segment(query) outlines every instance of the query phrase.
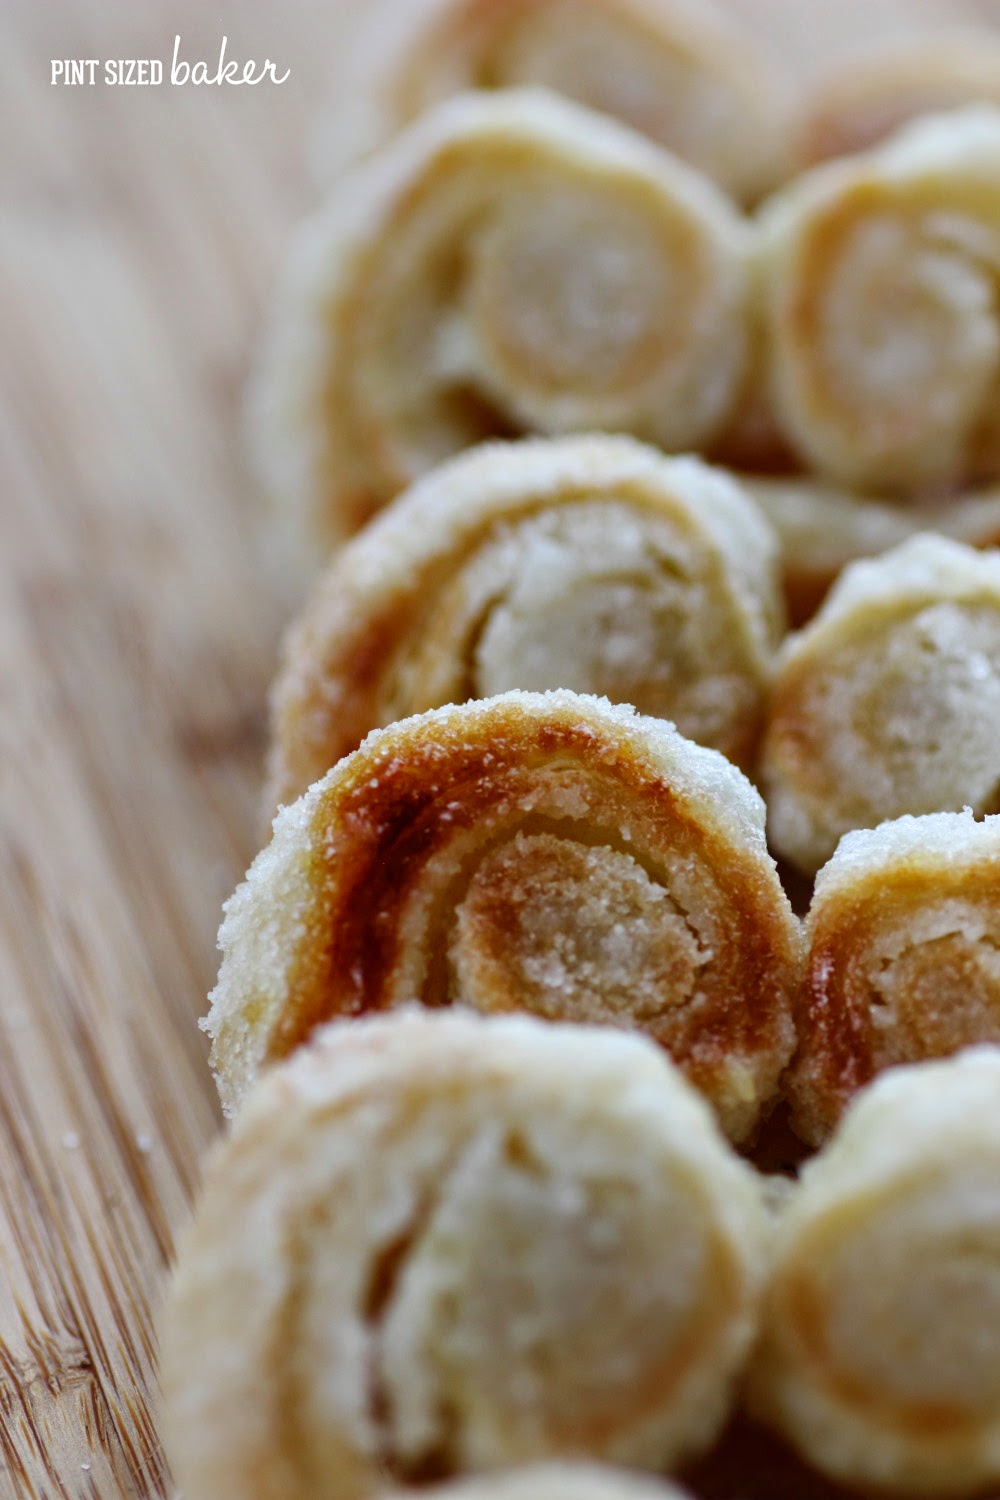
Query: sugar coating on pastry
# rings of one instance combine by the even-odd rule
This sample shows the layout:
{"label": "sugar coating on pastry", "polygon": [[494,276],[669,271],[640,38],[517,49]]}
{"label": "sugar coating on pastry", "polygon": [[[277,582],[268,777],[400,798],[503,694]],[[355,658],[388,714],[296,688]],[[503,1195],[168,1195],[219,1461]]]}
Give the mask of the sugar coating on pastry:
{"label": "sugar coating on pastry", "polygon": [[746,1139],[771,1103],[794,1044],[790,1004],[800,978],[801,929],[781,888],[764,836],[764,807],[750,782],[718,752],[695,746],[670,725],[600,699],[563,690],[541,694],[518,692],[430,711],[371,734],[363,745],[275,819],[273,838],[228,904],[219,940],[224,956],[206,1025],[224,1106],[231,1112],[261,1067],[288,1054],[322,1021],[419,1001],[434,1008],[462,1002],[483,1012],[528,1009],[548,1017],[642,1027],[661,1043],[714,1105],[733,1139]]}
{"label": "sugar coating on pastry", "polygon": [[293,800],[376,727],[444,703],[516,689],[568,688],[605,695],[676,723],[681,732],[747,767],[756,755],[768,678],[782,620],[772,531],[736,481],[694,458],[669,458],[626,437],[585,436],[484,445],[440,466],[389,507],[337,554],[289,635],[273,698],[269,808]]}
{"label": "sugar coating on pastry", "polygon": [[979,552],[938,535],[919,535],[877,559],[859,561],[847,567],[813,621],[785,642],[779,654],[760,766],[772,846],[799,867],[812,873],[831,856],[842,834],[907,814],[959,811],[967,805],[980,814],[995,810],[1000,772],[996,749],[1000,727],[1000,553]]}
{"label": "sugar coating on pastry", "polygon": [[170,1454],[188,1500],[265,1500],[320,1492],[352,1500],[386,1487],[552,1457],[592,1459],[665,1469],[710,1443],[725,1417],[754,1333],[769,1234],[755,1175],[726,1145],[705,1106],[658,1049],[635,1035],[507,1017],[412,1011],[322,1029],[308,1046],[263,1079],[209,1165],[194,1222],[182,1244],[161,1330]]}
{"label": "sugar coating on pastry", "polygon": [[904,497],[941,494],[1000,475],[1000,427],[996,416],[1000,386],[1000,325],[996,313],[996,286],[1000,262],[1000,110],[983,105],[919,120],[868,153],[831,162],[799,176],[770,202],[761,219],[760,279],[774,417],[805,465],[840,483]]}
{"label": "sugar coating on pastry", "polygon": [[592,1463],[552,1461],[474,1475],[422,1489],[428,1500],[684,1500],[686,1492],[668,1481],[639,1472]]}
{"label": "sugar coating on pastry", "polygon": [[764,1312],[764,1332],[750,1377],[750,1410],[776,1427],[820,1470],[853,1487],[904,1496],[980,1495],[1000,1476],[1000,1051],[981,1046],[949,1060],[890,1070],[859,1095],[827,1149],[803,1169],[801,1183],[778,1227],[774,1272]]}
{"label": "sugar coating on pastry", "polygon": [[902,818],[844,836],[830,862],[820,870],[806,923],[807,957],[798,1024],[799,1048],[786,1090],[792,1098],[796,1131],[816,1146],[829,1135],[853,1096],[878,1073],[893,1065],[946,1056],[974,1043],[1000,1043],[1000,815],[976,821],[968,810]]}
{"label": "sugar coating on pastry", "polygon": [[391,37],[381,15],[366,46],[361,67],[370,88],[346,122],[342,99],[320,131],[315,148],[316,176],[325,185],[341,169],[346,153],[367,150],[448,97],[469,89],[500,89],[526,85],[545,88],[622,121],[701,170],[739,198],[754,199],[785,177],[790,104],[781,83],[750,37],[713,5],[692,0],[423,0],[394,18]]}
{"label": "sugar coating on pastry", "polygon": [[982,103],[1000,105],[1000,44],[992,33],[982,27],[972,31],[936,32],[840,58],[827,75],[812,85],[799,122],[798,156],[805,165],[866,150],[918,117]]}
{"label": "sugar coating on pastry", "polygon": [[620,123],[538,89],[463,95],[437,106],[341,182],[296,242],[251,396],[248,434],[262,479],[281,509],[300,516],[320,549],[339,543],[410,482],[448,456],[488,437],[536,431],[551,434],[595,429],[628,431],[667,448],[695,448],[727,423],[739,397],[745,358],[747,225],[713,183]]}

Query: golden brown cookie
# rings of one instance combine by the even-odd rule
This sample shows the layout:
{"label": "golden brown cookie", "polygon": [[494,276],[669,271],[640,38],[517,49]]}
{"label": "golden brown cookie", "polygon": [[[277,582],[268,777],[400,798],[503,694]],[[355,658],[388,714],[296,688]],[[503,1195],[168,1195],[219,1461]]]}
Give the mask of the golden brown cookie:
{"label": "golden brown cookie", "polygon": [[983,106],[917,121],[869,153],[829,163],[797,178],[764,208],[760,227],[763,302],[773,416],[805,466],[837,482],[899,496],[938,494],[1000,475],[997,408],[1000,394],[1000,323],[995,309],[1000,264],[1000,111]]}
{"label": "golden brown cookie", "polygon": [[207,1024],[223,1102],[231,1111],[261,1067],[290,1053],[324,1020],[388,1009],[417,999],[431,1008],[460,1003],[485,1013],[525,1010],[550,1019],[597,1022],[645,1030],[661,1043],[710,1100],[734,1139],[749,1137],[772,1100],[795,1041],[789,1010],[800,977],[801,933],[764,842],[764,806],[750,782],[720,754],[685,741],[670,725],[592,697],[561,691],[542,694],[519,692],[432,711],[381,730],[276,818],[273,837],[228,905],[219,940],[224,956]]}
{"label": "golden brown cookie", "polygon": [[971,808],[978,813],[995,810],[1000,777],[1000,553],[976,551],[941,536],[922,534],[876,559],[856,562],[845,570],[812,623],[785,640],[778,661],[760,767],[772,847],[802,870],[812,874],[831,856],[842,834],[904,815]]}
{"label": "golden brown cookie", "polygon": [[789,1084],[797,1132],[815,1146],[824,1141],[857,1091],[888,1066],[950,1055],[971,1043],[1000,1042],[1000,816],[976,822],[968,811],[903,818],[844,836],[830,862],[820,871],[806,924],[807,960],[799,1020],[799,1049]]}
{"label": "golden brown cookie", "polygon": [[384,511],[335,558],[286,641],[284,663],[273,693],[272,746],[268,809],[295,799],[373,729],[429,708],[513,689],[567,688],[600,694],[676,723],[681,732],[748,768],[756,755],[769,673],[782,622],[773,533],[737,482],[693,458],[668,458],[627,438],[585,437],[482,446],[441,466]]}
{"label": "golden brown cookie", "polygon": [[905,1496],[969,1496],[994,1493],[1000,1474],[1000,1052],[983,1046],[946,1061],[890,1070],[859,1095],[827,1149],[803,1169],[801,1184],[779,1226],[773,1280],[765,1306],[763,1335],[750,1380],[750,1408],[782,1432],[818,1469],[861,1492]]}
{"label": "golden brown cookie", "polygon": [[291,261],[251,400],[250,435],[262,477],[281,509],[301,513],[321,553],[350,534],[396,493],[442,459],[487,437],[537,431],[551,434],[596,429],[629,431],[667,448],[696,448],[727,423],[739,397],[745,356],[745,264],[749,232],[732,204],[706,179],[623,125],[542,91],[516,90],[458,97],[437,107],[339,184],[320,213],[303,229]]}
{"label": "golden brown cookie", "polygon": [[308,1047],[263,1079],[209,1165],[194,1222],[182,1243],[161,1330],[169,1450],[187,1500],[279,1500],[311,1494],[353,1500],[402,1484],[553,1457],[584,1458],[664,1470],[709,1444],[724,1419],[756,1328],[769,1234],[754,1172],[727,1147],[704,1105],[660,1051],[638,1036],[512,1017],[412,1011],[323,1029]]}

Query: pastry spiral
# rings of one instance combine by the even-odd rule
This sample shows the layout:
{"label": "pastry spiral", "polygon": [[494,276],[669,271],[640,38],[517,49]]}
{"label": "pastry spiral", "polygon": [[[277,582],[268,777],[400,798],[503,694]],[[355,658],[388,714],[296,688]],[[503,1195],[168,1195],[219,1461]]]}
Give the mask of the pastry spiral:
{"label": "pastry spiral", "polygon": [[974,32],[934,33],[840,60],[825,78],[811,87],[808,102],[800,118],[798,156],[803,165],[864,151],[920,116],[977,104],[1000,105],[1000,43],[985,27]]}
{"label": "pastry spiral", "polygon": [[823,1143],[857,1090],[888,1066],[949,1055],[972,1043],[1000,1042],[1000,816],[976,822],[968,810],[901,819],[843,837],[832,860],[820,872],[806,923],[807,959],[799,1020],[799,1050],[789,1084],[796,1131],[814,1146]]}
{"label": "pastry spiral", "polygon": [[423,118],[336,188],[324,211],[305,230],[294,253],[251,401],[251,435],[262,477],[281,506],[302,509],[320,545],[338,544],[403,487],[444,458],[486,437],[527,431],[624,430],[669,448],[697,447],[724,424],[739,397],[744,363],[747,231],[733,206],[709,181],[619,123],[540,91],[517,90],[453,98]]}
{"label": "pastry spiral", "polygon": [[768,831],[774,849],[811,874],[831,856],[841,835],[904,815],[973,808],[978,813],[994,811],[1000,779],[1000,553],[976,551],[944,537],[920,534],[880,558],[855,562],[845,570],[812,623],[785,641],[779,653],[759,773],[768,807]]}
{"label": "pastry spiral", "polygon": [[744,476],[744,484],[776,532],[780,549],[782,581],[787,615],[793,625],[802,625],[813,615],[845,565],[855,560],[887,551],[921,531],[932,531],[981,549],[1000,546],[1000,487],[990,486],[932,504],[904,505],[879,497],[858,495],[805,477],[775,479]]}
{"label": "pastry spiral", "polygon": [[804,1169],[801,1185],[779,1227],[774,1275],[764,1313],[762,1342],[750,1380],[751,1407],[785,1434],[818,1468],[852,1486],[900,1496],[967,1496],[1000,1478],[1000,1053],[984,1046],[949,1060],[890,1071],[859,1095],[829,1147]]}
{"label": "pastry spiral", "polygon": [[756,1328],[756,1310],[766,1265],[767,1229],[755,1176],[720,1137],[707,1109],[661,1053],[640,1037],[588,1027],[551,1026],[526,1018],[412,1011],[322,1029],[311,1045],[264,1078],[211,1163],[192,1229],[181,1246],[163,1326],[162,1370],[172,1454],[187,1500],[274,1500],[309,1495],[359,1500],[391,1483],[407,1483],[551,1457],[581,1457],[665,1469],[711,1441],[723,1420]]}
{"label": "pastry spiral", "polygon": [[423,1489],[426,1500],[685,1500],[685,1492],[665,1481],[632,1471],[593,1464],[549,1462],[490,1472]]}
{"label": "pastry spiral", "polygon": [[[382,20],[373,47],[370,118],[360,121],[350,146],[354,153],[385,139],[443,100],[465,90],[541,86],[622,121],[699,169],[738,198],[753,200],[785,178],[789,111],[778,80],[749,37],[704,0],[474,0],[424,0],[395,21],[391,41]],[[328,183],[344,159],[344,108],[339,101],[317,143],[317,177]]]}
{"label": "pastry spiral", "polygon": [[832,162],[802,176],[772,201],[762,220],[762,301],[769,350],[770,390],[775,418],[804,463],[839,482],[903,496],[940,493],[1000,473],[996,410],[1000,393],[1000,324],[996,309],[1000,261],[1000,111],[982,106],[918,121],[868,155]]}
{"label": "pastry spiral", "polygon": [[641,712],[671,719],[685,736],[719,749],[745,768],[752,763],[762,725],[766,687],[782,619],[773,533],[735,481],[693,458],[667,458],[626,438],[583,437],[486,446],[452,460],[420,482],[337,555],[286,645],[284,665],[275,688],[269,809],[296,798],[376,727],[445,703],[520,689],[567,687],[634,704]]}
{"label": "pastry spiral", "polygon": [[663,1045],[714,1106],[734,1140],[750,1136],[795,1045],[790,1004],[801,973],[801,934],[765,845],[763,803],[746,778],[719,754],[686,741],[668,724],[588,696],[560,691],[542,694],[518,692],[432,711],[377,732],[275,820],[273,837],[228,905],[219,940],[224,956],[208,1019],[222,1102],[231,1111],[260,1067],[289,1053],[323,1020],[387,1009],[414,999],[434,1008],[458,1002],[484,1012],[527,1010],[550,1019],[589,1021],[644,1029]]}

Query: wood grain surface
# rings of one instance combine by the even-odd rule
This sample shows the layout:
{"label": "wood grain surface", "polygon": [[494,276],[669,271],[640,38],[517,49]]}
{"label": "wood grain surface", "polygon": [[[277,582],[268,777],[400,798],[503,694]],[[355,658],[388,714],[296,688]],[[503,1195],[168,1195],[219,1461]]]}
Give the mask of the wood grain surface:
{"label": "wood grain surface", "polygon": [[[219,1124],[197,1020],[214,975],[218,909],[254,853],[265,696],[279,631],[301,588],[278,564],[241,454],[241,394],[268,288],[292,225],[310,201],[305,148],[319,106],[351,109],[351,49],[362,23],[391,26],[391,12],[352,0],[227,0],[4,0],[0,8],[0,1073],[0,1497],[169,1497],[173,1493],[155,1427],[154,1314],[175,1228],[188,1210],[200,1156]],[[997,20],[1000,0],[827,0],[820,28],[815,0],[726,0],[772,49],[794,57],[800,80],[857,37],[957,19]],[[270,57],[292,75],[281,88],[51,88],[51,57],[169,57],[178,32],[187,58],[216,58],[223,33],[237,59]]]}

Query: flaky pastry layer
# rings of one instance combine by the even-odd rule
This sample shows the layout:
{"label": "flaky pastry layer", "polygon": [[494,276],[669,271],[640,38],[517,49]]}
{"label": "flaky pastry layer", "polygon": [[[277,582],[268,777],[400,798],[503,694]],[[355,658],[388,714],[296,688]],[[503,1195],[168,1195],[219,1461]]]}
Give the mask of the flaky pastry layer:
{"label": "flaky pastry layer", "polygon": [[262,1066],[289,1054],[323,1020],[383,1010],[417,1000],[434,1008],[462,1002],[483,1012],[528,1009],[546,1017],[640,1027],[660,1041],[713,1103],[733,1138],[749,1137],[772,1100],[795,1041],[789,1011],[800,973],[801,934],[765,845],[763,803],[747,779],[720,754],[685,741],[670,724],[584,694],[516,692],[435,710],[372,733],[362,746],[277,817],[272,840],[228,904],[220,936],[223,960],[207,1023],[223,1102],[231,1111]]}
{"label": "flaky pastry layer", "polygon": [[510,1018],[409,1011],[329,1028],[261,1082],[210,1163],[193,1225],[183,1241],[162,1325],[162,1368],[171,1455],[188,1500],[283,1500],[307,1494],[359,1500],[393,1482],[406,1484],[551,1457],[595,1459],[663,1470],[710,1442],[725,1416],[756,1328],[756,1307],[766,1265],[767,1227],[754,1172],[729,1149],[704,1105],[660,1051],[638,1036]]}
{"label": "flaky pastry layer", "polygon": [[599,694],[675,722],[682,733],[748,767],[756,754],[771,663],[782,621],[772,532],[736,482],[692,458],[671,459],[626,438],[586,437],[487,445],[442,465],[386,510],[336,556],[286,641],[283,666],[274,689],[268,811],[297,797],[375,728],[446,703],[510,690],[563,687]]}
{"label": "flaky pastry layer", "polygon": [[786,639],[779,654],[760,766],[761,783],[768,806],[768,833],[775,850],[812,874],[832,855],[841,835],[900,816],[971,808],[979,814],[995,810],[999,777],[996,749],[1000,726],[1000,553],[976,551],[942,536],[920,535],[876,559],[856,562],[845,569],[813,622]]}
{"label": "flaky pastry layer", "polygon": [[801,1183],[779,1225],[775,1267],[750,1384],[750,1408],[784,1434],[816,1467],[854,1489],[901,1496],[970,1496],[990,1492],[1000,1474],[1000,1051],[984,1046],[944,1061],[890,1070],[859,1095],[827,1149],[803,1169]]}
{"label": "flaky pastry layer", "polygon": [[789,1084],[797,1131],[815,1146],[827,1138],[855,1093],[888,1066],[947,1056],[978,1042],[1000,1043],[1000,816],[976,821],[968,810],[901,819],[843,837],[831,861],[820,871],[806,924],[807,962],[798,1022],[799,1048]]}

